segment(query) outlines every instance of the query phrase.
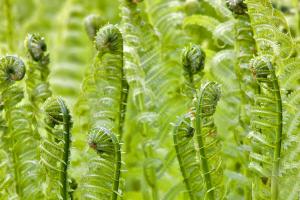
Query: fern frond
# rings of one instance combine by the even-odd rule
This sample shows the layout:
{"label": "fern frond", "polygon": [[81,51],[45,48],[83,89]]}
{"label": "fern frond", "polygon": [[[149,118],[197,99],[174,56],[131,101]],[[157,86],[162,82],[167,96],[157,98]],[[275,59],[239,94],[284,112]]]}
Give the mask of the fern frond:
{"label": "fern frond", "polygon": [[217,104],[221,95],[219,86],[213,82],[208,82],[201,87],[201,89],[197,95],[195,105],[196,109],[195,122],[195,130],[197,150],[197,154],[200,160],[201,164],[201,171],[206,187],[206,192],[205,196],[211,200],[218,199],[222,199],[223,194],[222,185],[222,172],[220,152],[221,152],[216,128],[214,124],[213,115],[215,113]]}
{"label": "fern frond", "polygon": [[284,133],[283,138],[284,138],[282,146],[282,157],[280,173],[281,175],[280,184],[288,187],[281,187],[280,192],[280,198],[287,198],[288,200],[297,199],[299,196],[299,179],[300,175],[299,170],[299,162],[300,148],[299,144],[300,116],[300,109],[299,111],[300,103],[300,95],[299,91],[295,91],[288,95],[284,98],[283,107],[284,110],[283,115],[283,129]]}
{"label": "fern frond", "polygon": [[230,18],[231,16],[231,15],[230,11],[226,8],[225,3],[224,1],[216,0],[205,0],[205,2],[207,2],[210,6],[214,8],[219,15],[223,18]]}
{"label": "fern frond", "polygon": [[250,154],[251,164],[248,166],[257,173],[261,180],[257,179],[256,182],[256,186],[265,186],[265,188],[270,187],[270,191],[265,194],[261,193],[255,193],[255,197],[265,199],[269,198],[275,200],[279,198],[279,183],[280,169],[283,134],[282,130],[283,124],[282,100],[278,80],[275,74],[275,70],[271,62],[268,57],[263,56],[261,57],[256,57],[252,62],[253,72],[254,76],[260,87],[260,93],[255,95],[255,107],[253,107],[251,113],[253,117],[251,121],[254,132],[248,136],[251,138],[253,150]]}
{"label": "fern frond", "polygon": [[33,107],[35,113],[38,113],[39,105],[43,103],[50,95],[51,97],[51,92],[49,88],[50,87],[47,81],[48,80],[49,70],[48,66],[49,62],[49,54],[46,53],[47,49],[47,46],[44,38],[37,34],[29,34],[25,41],[25,47],[27,50],[30,57],[27,63],[28,69],[26,74],[27,78],[26,79],[27,93],[29,100]]}
{"label": "fern frond", "polygon": [[21,59],[15,56],[7,56],[0,59],[0,70],[1,76],[0,81],[1,89],[1,93],[4,109],[5,119],[7,128],[5,132],[5,142],[8,142],[7,146],[10,150],[10,155],[12,158],[13,176],[15,188],[15,191],[18,197],[24,199],[39,198],[41,194],[36,183],[34,181],[37,177],[37,153],[36,151],[37,143],[32,132],[32,127],[29,114],[23,104],[24,93],[21,87],[14,85],[15,82],[22,80],[25,74],[25,65]]}
{"label": "fern frond", "polygon": [[46,175],[47,188],[46,191],[46,199],[61,199],[65,200],[68,199],[68,194],[69,188],[68,181],[68,168],[70,160],[70,156],[71,136],[70,130],[72,126],[71,117],[69,111],[64,102],[61,98],[48,98],[44,105],[45,118],[44,118],[47,134],[42,140],[40,147],[40,159]]}
{"label": "fern frond", "polygon": [[234,36],[233,32],[234,22],[233,20],[229,20],[224,22],[220,22],[216,19],[213,17],[202,15],[193,15],[185,18],[183,25],[186,26],[191,25],[195,25],[200,26],[204,28],[210,32],[213,36],[214,40],[216,44],[217,45],[221,47],[227,45],[232,46],[234,42]]}
{"label": "fern frond", "polygon": [[[186,91],[188,95],[188,96],[193,97],[193,93],[195,92],[195,88],[194,77],[198,74],[203,71],[204,67],[205,59],[206,55],[205,54],[199,45],[191,44],[183,50],[182,57],[182,61],[183,69],[184,73],[183,74],[186,80]],[[200,81],[202,76],[200,74]]]}
{"label": "fern frond", "polygon": [[98,52],[96,57],[90,74],[88,74],[83,84],[83,92],[91,110],[91,121],[90,126],[95,128],[101,126],[117,133],[121,139],[125,116],[127,100],[127,94],[128,86],[125,78],[123,66],[123,40],[120,31],[113,25],[106,25],[98,31],[97,35],[95,38],[95,45]]}
{"label": "fern frond", "polygon": [[291,57],[295,51],[296,47],[295,43],[291,35],[290,30],[286,21],[282,13],[277,10],[273,8],[269,0],[258,0],[260,1],[252,0],[247,0],[248,11],[251,21],[251,25],[253,28],[254,34],[258,49],[258,54],[266,54],[280,58],[286,59]]}
{"label": "fern frond", "polygon": [[181,118],[175,126],[173,135],[174,145],[176,151],[177,159],[179,163],[180,169],[186,189],[188,193],[191,200],[201,199],[205,194],[204,189],[204,183],[200,172],[201,170],[199,163],[196,159],[196,151],[193,138],[195,130],[192,126],[191,121],[191,115],[187,114]]}
{"label": "fern frond", "polygon": [[84,177],[82,186],[82,199],[90,199],[117,200],[121,193],[119,190],[119,182],[121,171],[121,154],[120,145],[117,139],[114,134],[107,129],[103,128],[97,128],[91,130],[89,134],[89,138],[88,142],[90,147],[95,150],[98,155],[93,155],[93,157],[89,162],[89,167],[88,174]]}

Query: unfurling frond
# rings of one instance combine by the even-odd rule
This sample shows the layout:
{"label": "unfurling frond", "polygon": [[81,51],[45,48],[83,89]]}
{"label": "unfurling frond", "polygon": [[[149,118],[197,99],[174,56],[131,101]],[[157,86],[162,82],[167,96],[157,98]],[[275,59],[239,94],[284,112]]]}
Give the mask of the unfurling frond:
{"label": "unfurling frond", "polygon": [[16,56],[7,56],[0,58],[0,86],[3,87],[13,84],[15,81],[19,81],[22,80],[25,75],[25,71],[26,71],[24,62],[18,57]]}
{"label": "unfurling frond", "polygon": [[192,115],[188,114],[180,118],[174,129],[173,137],[178,163],[179,161],[180,170],[188,193],[191,200],[196,200],[204,196],[204,183],[200,173],[201,169],[199,163],[196,159],[196,151],[194,143],[193,137],[195,133],[195,129],[192,127],[191,120]]}
{"label": "unfurling frond", "polygon": [[115,54],[122,54],[123,48],[123,42],[122,35],[118,28],[115,26],[110,24],[105,26],[98,31],[96,36],[95,39],[95,45],[100,54],[110,53]]}
{"label": "unfurling frond", "polygon": [[23,101],[24,95],[23,89],[19,85],[14,85],[15,81],[19,81],[25,76],[25,66],[22,60],[15,56],[7,56],[2,58],[0,62],[1,72],[1,99],[3,103],[3,108],[5,115],[6,126],[5,135],[5,141],[11,157],[12,157],[12,176],[14,180],[15,191],[17,196],[21,199],[28,200],[32,198],[40,198],[41,191],[38,187],[38,185],[35,181],[37,178],[37,151],[36,153],[37,144],[36,139],[33,133],[32,126],[30,119],[30,115],[27,111]]}
{"label": "unfurling frond", "polygon": [[222,177],[223,173],[221,164],[222,162],[220,154],[221,150],[218,136],[213,117],[218,102],[221,94],[219,85],[213,82],[208,82],[203,85],[197,95],[195,105],[196,108],[195,125],[196,145],[198,149],[197,154],[200,160],[201,164],[201,171],[206,187],[206,197],[211,200],[218,199],[222,199],[223,195],[224,195]]}
{"label": "unfurling frond", "polygon": [[182,62],[185,73],[185,74],[192,75],[196,74],[200,72],[204,69],[205,57],[206,57],[205,54],[199,45],[192,44],[183,50],[182,57]]}
{"label": "unfurling frond", "polygon": [[107,129],[103,128],[98,128],[90,130],[88,143],[91,148],[95,150],[98,155],[93,155],[93,158],[89,162],[89,169],[88,173],[84,177],[82,187],[82,199],[89,199],[94,200],[98,199],[109,200],[117,200],[118,196],[120,196],[119,187],[121,168],[121,156],[120,145],[116,136]]}
{"label": "unfurling frond", "polygon": [[125,79],[123,64],[123,39],[121,34],[117,27],[109,24],[101,28],[97,33],[95,41],[96,49],[99,51],[92,67],[91,72],[84,81],[83,86],[83,92],[90,107],[91,121],[90,126],[95,128],[100,126],[116,132],[121,136],[122,134],[123,123],[125,118],[128,85]]}
{"label": "unfurling frond", "polygon": [[71,136],[70,130],[72,126],[71,117],[69,111],[64,102],[61,98],[50,98],[44,103],[45,123],[45,127],[47,131],[47,135],[42,139],[42,143],[40,147],[41,155],[40,161],[43,166],[46,174],[47,192],[47,199],[53,199],[53,198],[66,200],[68,197],[69,186],[68,183],[68,172],[67,172],[70,160],[70,156]]}
{"label": "unfurling frond", "polygon": [[277,78],[275,74],[275,70],[273,65],[269,58],[264,56],[256,57],[252,62],[252,68],[254,77],[260,86],[260,93],[255,95],[255,105],[252,109],[252,120],[251,120],[253,132],[248,136],[251,138],[253,150],[250,154],[251,163],[249,167],[255,172],[257,173],[259,178],[256,179],[256,186],[264,188],[267,192],[255,192],[255,197],[260,198],[270,198],[274,200],[278,199],[279,195],[279,184],[280,168],[283,134],[282,130],[283,124],[282,113],[282,103],[281,94]]}
{"label": "unfurling frond", "polygon": [[49,61],[48,55],[44,55],[47,50],[47,46],[44,38],[37,34],[29,34],[26,39],[25,42],[25,47],[28,51],[31,57],[34,61],[38,61],[47,65]]}

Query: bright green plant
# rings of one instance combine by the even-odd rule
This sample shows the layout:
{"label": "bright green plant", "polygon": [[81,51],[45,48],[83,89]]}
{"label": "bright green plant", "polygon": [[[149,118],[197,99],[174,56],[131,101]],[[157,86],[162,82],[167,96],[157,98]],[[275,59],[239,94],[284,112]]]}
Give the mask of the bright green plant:
{"label": "bright green plant", "polygon": [[37,199],[93,199],[196,200],[200,199],[211,200],[229,199],[238,200],[298,200],[300,193],[300,142],[299,45],[300,30],[299,19],[299,2],[295,0],[105,0],[98,1],[60,0],[0,0],[0,199]]}

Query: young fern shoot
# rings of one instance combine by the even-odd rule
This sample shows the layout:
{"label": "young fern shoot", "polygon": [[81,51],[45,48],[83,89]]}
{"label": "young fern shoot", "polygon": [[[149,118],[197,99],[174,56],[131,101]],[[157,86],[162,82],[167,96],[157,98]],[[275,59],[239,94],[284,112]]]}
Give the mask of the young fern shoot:
{"label": "young fern shoot", "polygon": [[116,135],[121,139],[123,131],[123,126],[125,118],[128,85],[125,79],[123,69],[123,41],[121,33],[116,26],[110,24],[101,28],[97,33],[95,40],[95,45],[98,52],[94,64],[91,74],[86,79],[83,85],[83,89],[88,98],[89,105],[91,109],[91,114],[93,117],[91,126],[92,128],[89,134],[89,146],[94,149],[101,156],[94,156],[90,161],[88,174],[84,178],[82,186],[82,199],[108,199],[115,200],[120,196],[119,187],[119,183],[121,168],[121,156],[120,145]]}
{"label": "young fern shoot", "polygon": [[89,170],[88,174],[84,178],[82,188],[83,192],[82,195],[82,199],[92,199],[113,200],[117,200],[120,195],[119,188],[119,183],[121,168],[121,154],[120,145],[118,140],[116,136],[106,128],[95,128],[90,131],[89,136],[88,143],[91,148],[95,150],[98,156],[95,155],[89,162]]}
{"label": "young fern shoot", "polygon": [[3,102],[4,114],[7,128],[4,132],[7,144],[12,160],[12,168],[16,195],[21,199],[39,198],[40,192],[38,185],[34,182],[37,178],[36,165],[37,167],[37,157],[36,150],[37,144],[32,133],[30,118],[30,116],[26,111],[26,109],[23,105],[24,92],[20,86],[15,85],[16,81],[22,80],[25,74],[25,64],[19,57],[13,56],[7,56],[0,58],[0,87],[1,97]]}
{"label": "young fern shoot", "polygon": [[[283,139],[282,126],[283,128],[282,107],[282,103],[281,94],[277,78],[275,74],[275,69],[269,57],[265,56],[261,56],[253,59],[252,63],[253,73],[256,80],[260,87],[260,94],[256,94],[255,99],[255,105],[252,109],[252,120],[251,120],[253,131],[249,136],[252,141],[252,145],[253,149],[250,155],[251,162],[249,167],[258,174],[258,175],[255,181],[255,188],[253,188],[255,196],[253,197],[260,199],[264,199],[279,200],[279,184],[282,143]],[[256,190],[259,188],[264,188],[264,190]],[[258,192],[260,191],[266,191],[264,192]]]}
{"label": "young fern shoot", "polygon": [[83,90],[88,100],[90,109],[94,109],[91,113],[92,117],[91,118],[92,122],[90,126],[94,128],[99,126],[104,127],[118,134],[118,138],[122,138],[123,126],[125,118],[128,85],[125,79],[123,68],[123,41],[121,33],[116,26],[110,24],[101,28],[97,33],[95,40],[95,45],[98,52],[93,67],[92,71],[83,83]]}
{"label": "young fern shoot", "polygon": [[44,105],[45,119],[45,124],[47,132],[47,136],[42,139],[42,143],[40,147],[41,151],[41,162],[44,168],[46,174],[47,186],[47,191],[46,199],[61,199],[65,200],[69,199],[68,194],[69,188],[68,169],[70,161],[71,134],[70,130],[72,126],[71,118],[70,113],[64,102],[60,97],[56,98],[52,97],[46,100]]}
{"label": "young fern shoot", "polygon": [[202,72],[204,68],[205,60],[206,55],[205,54],[199,45],[193,44],[191,44],[183,50],[182,57],[182,63],[184,72],[184,76],[186,81],[186,91],[188,95],[188,96],[192,98],[194,93],[195,93],[195,85],[194,76],[201,73]]}
{"label": "young fern shoot", "polygon": [[222,195],[223,190],[222,185],[222,168],[221,166],[222,162],[220,154],[221,151],[218,137],[216,128],[214,122],[213,116],[216,110],[217,104],[221,95],[219,85],[213,82],[209,82],[204,84],[201,88],[200,92],[197,94],[195,106],[196,107],[195,124],[196,145],[198,149],[197,153],[201,163],[201,171],[206,187],[206,198],[210,200],[218,199],[222,199]]}
{"label": "young fern shoot", "polygon": [[27,50],[30,58],[27,65],[28,65],[26,84],[27,86],[27,91],[30,101],[33,105],[35,110],[39,110],[40,104],[44,102],[47,98],[51,96],[51,92],[49,88],[49,85],[47,81],[49,73],[49,69],[48,66],[50,61],[49,58],[49,54],[46,53],[47,49],[47,46],[44,38],[37,34],[28,34],[28,35],[25,41],[25,47]]}
{"label": "young fern shoot", "polygon": [[188,193],[191,200],[196,200],[201,198],[204,196],[203,185],[203,180],[201,176],[200,170],[201,170],[199,163],[196,159],[196,151],[193,138],[195,130],[192,126],[191,119],[191,115],[187,114],[180,119],[174,128],[173,138],[178,162],[179,162],[180,170]]}

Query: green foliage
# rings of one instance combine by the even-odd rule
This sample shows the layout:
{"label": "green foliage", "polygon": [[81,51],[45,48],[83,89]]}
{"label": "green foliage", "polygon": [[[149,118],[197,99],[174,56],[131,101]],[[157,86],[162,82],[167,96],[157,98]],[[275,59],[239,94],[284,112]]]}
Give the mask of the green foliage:
{"label": "green foliage", "polygon": [[71,118],[68,110],[65,104],[61,98],[49,98],[45,103],[44,107],[45,117],[45,128],[48,134],[41,141],[41,153],[40,151],[41,157],[40,158],[46,178],[47,186],[46,191],[47,191],[45,199],[69,199],[69,193],[68,195],[69,187],[68,172],[67,172],[70,161],[70,157],[71,135],[70,131],[72,126]]}
{"label": "green foliage", "polygon": [[89,162],[89,169],[88,174],[84,176],[82,188],[82,199],[107,199],[116,200],[120,196],[120,192],[118,191],[121,166],[121,156],[120,145],[115,135],[108,130],[103,128],[92,129],[89,135],[88,143],[91,148],[95,150],[98,155],[93,155],[93,158]]}
{"label": "green foliage", "polygon": [[116,200],[120,199],[169,200],[197,199],[216,200],[223,199],[246,200],[297,200],[300,194],[300,135],[300,78],[299,57],[300,17],[299,2],[295,0],[132,0],[103,0],[99,1],[59,0],[0,0],[0,189],[0,199],[37,199],[105,199]]}

